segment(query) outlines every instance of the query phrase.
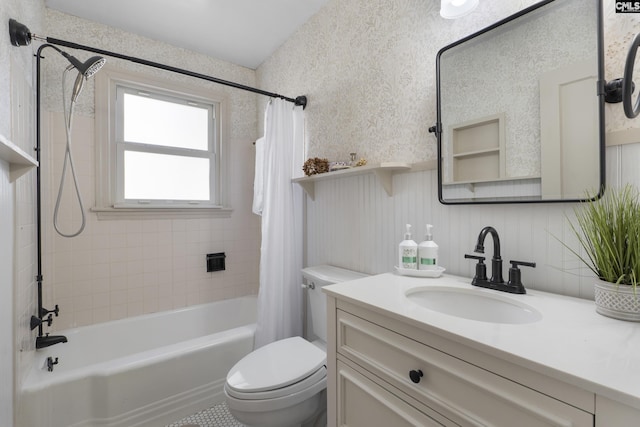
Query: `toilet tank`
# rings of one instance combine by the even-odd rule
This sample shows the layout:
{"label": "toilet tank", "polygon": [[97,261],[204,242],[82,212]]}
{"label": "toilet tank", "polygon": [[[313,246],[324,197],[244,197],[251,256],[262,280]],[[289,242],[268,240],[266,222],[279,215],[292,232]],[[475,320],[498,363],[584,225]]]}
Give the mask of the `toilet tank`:
{"label": "toilet tank", "polygon": [[329,265],[319,265],[302,269],[302,273],[307,290],[307,304],[306,311],[307,333],[308,339],[312,340],[318,338],[326,342],[327,337],[326,324],[326,296],[322,289],[325,285],[338,283],[361,278],[369,276],[366,274]]}

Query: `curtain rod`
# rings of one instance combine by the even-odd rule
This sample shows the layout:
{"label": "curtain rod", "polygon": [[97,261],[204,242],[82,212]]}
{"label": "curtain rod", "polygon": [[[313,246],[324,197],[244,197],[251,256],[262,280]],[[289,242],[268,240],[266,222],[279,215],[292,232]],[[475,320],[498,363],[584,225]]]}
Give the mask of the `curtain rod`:
{"label": "curtain rod", "polygon": [[131,56],[121,54],[109,51],[54,38],[46,37],[45,40],[49,43],[70,48],[83,50],[130,61],[136,63],[177,73],[220,84],[263,95],[282,99],[288,101],[306,108],[307,102],[307,97],[303,95],[295,98],[292,98],[233,82],[179,68]]}

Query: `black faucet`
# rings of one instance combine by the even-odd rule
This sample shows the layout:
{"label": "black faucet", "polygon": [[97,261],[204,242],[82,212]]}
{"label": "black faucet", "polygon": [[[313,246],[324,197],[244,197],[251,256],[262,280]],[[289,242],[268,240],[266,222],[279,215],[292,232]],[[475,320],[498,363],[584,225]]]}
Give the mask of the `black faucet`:
{"label": "black faucet", "polygon": [[519,265],[535,267],[535,263],[519,261],[510,261],[512,265],[509,271],[509,281],[505,283],[502,273],[502,259],[500,253],[500,241],[497,231],[492,226],[487,226],[482,229],[479,235],[474,252],[480,253],[484,253],[484,242],[487,234],[491,234],[493,242],[493,256],[491,260],[491,278],[487,280],[486,271],[486,267],[483,263],[484,257],[465,254],[465,258],[477,259],[476,274],[472,281],[472,285],[517,294],[525,294],[526,291],[520,280],[521,276],[520,271],[518,268]]}
{"label": "black faucet", "polygon": [[42,336],[38,336],[36,339],[36,349],[44,348],[60,343],[65,343],[68,341],[66,337],[61,335],[48,335]]}
{"label": "black faucet", "polygon": [[504,283],[502,275],[502,261],[500,253],[500,240],[497,232],[492,226],[487,226],[482,229],[478,237],[474,252],[479,253],[484,253],[484,242],[487,234],[490,233],[493,241],[493,256],[491,262],[491,278],[488,282],[497,284],[500,283]]}

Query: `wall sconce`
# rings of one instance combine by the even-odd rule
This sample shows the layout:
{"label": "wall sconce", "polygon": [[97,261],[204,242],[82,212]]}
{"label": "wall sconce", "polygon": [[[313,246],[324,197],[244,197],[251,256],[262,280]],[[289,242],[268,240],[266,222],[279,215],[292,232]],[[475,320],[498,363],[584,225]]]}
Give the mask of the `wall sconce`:
{"label": "wall sconce", "polygon": [[635,37],[630,46],[626,59],[623,77],[605,83],[604,91],[605,93],[605,101],[609,103],[615,103],[622,102],[624,111],[627,118],[632,119],[636,117],[640,114],[640,95],[633,102],[632,95],[635,89],[635,85],[633,81],[634,68],[637,51],[640,46],[640,32]]}
{"label": "wall sconce", "polygon": [[448,19],[454,19],[459,18],[472,12],[479,4],[479,0],[441,0],[441,7],[440,14],[443,18]]}

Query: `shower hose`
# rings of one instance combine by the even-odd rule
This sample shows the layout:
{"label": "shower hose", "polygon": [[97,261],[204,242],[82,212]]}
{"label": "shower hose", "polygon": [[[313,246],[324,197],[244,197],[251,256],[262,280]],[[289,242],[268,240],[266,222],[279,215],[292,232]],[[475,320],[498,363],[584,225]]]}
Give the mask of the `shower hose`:
{"label": "shower hose", "polygon": [[[66,106],[66,73],[74,68],[71,66],[65,69],[63,73],[62,84],[62,95],[66,135],[66,140],[65,153],[60,183],[54,210],[53,221],[54,228],[58,234],[64,237],[75,237],[82,233],[86,224],[86,218],[81,195],[72,156],[71,145],[71,138],[73,111],[75,100],[70,101],[68,112]],[[67,166],[70,170],[81,214],[81,224],[77,230],[68,234],[61,231],[58,222],[58,217],[64,186],[67,170]]]}

